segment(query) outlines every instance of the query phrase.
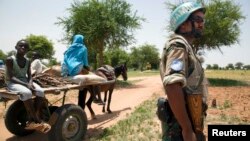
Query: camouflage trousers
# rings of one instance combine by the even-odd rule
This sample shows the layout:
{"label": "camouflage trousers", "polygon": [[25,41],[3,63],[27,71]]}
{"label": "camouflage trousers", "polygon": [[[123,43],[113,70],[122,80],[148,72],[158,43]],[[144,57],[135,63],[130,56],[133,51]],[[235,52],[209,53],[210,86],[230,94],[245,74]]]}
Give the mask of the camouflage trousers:
{"label": "camouflage trousers", "polygon": [[181,130],[180,125],[176,122],[178,121],[174,120],[169,123],[161,121],[162,133],[163,134],[162,137],[162,141],[183,141]]}
{"label": "camouflage trousers", "polygon": [[181,128],[174,116],[170,108],[168,101],[164,98],[159,98],[157,102],[157,111],[156,113],[158,117],[161,122],[162,132],[162,141],[183,141],[181,130]]}
{"label": "camouflage trousers", "polygon": [[[162,141],[183,141],[182,132],[181,128],[179,124],[173,114],[170,108],[168,101],[164,98],[159,98],[157,104],[157,111],[156,113],[158,117],[161,122],[162,132]],[[205,136],[203,132],[199,132],[201,133],[196,133],[197,141],[206,141],[206,140]],[[205,108],[203,109],[205,109],[204,111],[207,109]]]}

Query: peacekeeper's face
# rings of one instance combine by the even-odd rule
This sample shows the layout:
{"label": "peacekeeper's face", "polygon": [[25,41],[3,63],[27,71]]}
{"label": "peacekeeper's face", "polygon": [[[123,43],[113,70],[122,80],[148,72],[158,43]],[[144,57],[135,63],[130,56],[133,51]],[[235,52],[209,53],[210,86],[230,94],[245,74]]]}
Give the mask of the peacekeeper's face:
{"label": "peacekeeper's face", "polygon": [[194,32],[195,30],[194,34],[196,34],[193,36],[198,37],[202,36],[202,34],[204,27],[205,21],[204,17],[204,13],[201,11],[197,11],[195,12],[191,15],[189,19],[191,20],[188,21],[188,25],[189,25],[187,30],[191,32],[192,30],[192,22],[194,25]]}

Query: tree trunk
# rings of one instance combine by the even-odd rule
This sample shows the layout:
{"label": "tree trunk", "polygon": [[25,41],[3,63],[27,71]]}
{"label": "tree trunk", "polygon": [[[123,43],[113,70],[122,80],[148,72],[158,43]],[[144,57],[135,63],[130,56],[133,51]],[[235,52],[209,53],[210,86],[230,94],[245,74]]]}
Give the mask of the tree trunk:
{"label": "tree trunk", "polygon": [[104,59],[103,61],[104,55],[103,56],[104,48],[104,40],[103,40],[99,42],[98,55],[98,61],[99,67],[103,65],[104,63]]}

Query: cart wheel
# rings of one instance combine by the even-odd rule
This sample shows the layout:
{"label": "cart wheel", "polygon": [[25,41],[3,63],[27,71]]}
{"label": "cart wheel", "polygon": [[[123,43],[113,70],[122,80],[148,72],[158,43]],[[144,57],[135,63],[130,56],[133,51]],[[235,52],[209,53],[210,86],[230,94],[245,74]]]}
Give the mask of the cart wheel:
{"label": "cart wheel", "polygon": [[60,107],[54,112],[53,113],[49,121],[49,123],[52,127],[48,135],[49,140],[52,141],[76,141],[83,140],[84,137],[87,131],[87,118],[86,114],[82,109],[82,108],[76,105],[72,104],[67,104]]}
{"label": "cart wheel", "polygon": [[26,110],[22,101],[18,100],[15,101],[15,102],[11,104],[6,113],[5,118],[5,125],[8,130],[12,133],[18,136],[25,136],[30,134],[34,132],[34,130],[27,130],[25,129],[28,118]]}

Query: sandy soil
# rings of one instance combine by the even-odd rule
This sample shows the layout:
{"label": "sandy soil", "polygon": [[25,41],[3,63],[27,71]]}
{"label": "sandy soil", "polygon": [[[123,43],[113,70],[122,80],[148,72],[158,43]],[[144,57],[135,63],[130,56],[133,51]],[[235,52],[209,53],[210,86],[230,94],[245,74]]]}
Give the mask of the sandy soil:
{"label": "sandy soil", "polygon": [[[102,106],[97,105],[93,103],[93,108],[95,111],[97,118],[96,120],[91,120],[89,112],[87,108],[85,110],[87,114],[88,118],[88,129],[85,141],[90,137],[102,133],[103,129],[112,125],[125,118],[140,104],[144,101],[148,99],[155,93],[163,96],[164,95],[160,78],[159,76],[154,76],[148,77],[133,78],[141,81],[136,81],[136,85],[132,87],[128,88],[114,89],[111,105],[112,114],[102,113]],[[222,114],[228,117],[233,117],[238,120],[233,122],[241,121],[242,122],[250,122],[250,87],[209,87],[209,91],[208,104],[209,108],[207,112],[208,114],[206,124],[225,123],[220,117]],[[28,136],[24,137],[18,137],[10,133],[5,127],[3,117],[4,105],[0,105],[0,135],[0,141],[35,141],[47,141],[47,136],[36,132]],[[71,95],[67,97],[67,103],[76,103],[76,91],[72,91],[68,94]],[[212,109],[211,104],[214,99],[216,100],[217,107],[213,108]],[[57,98],[53,96],[48,97],[51,101]],[[225,105],[230,105],[226,109]],[[205,125],[205,133],[207,132]],[[7,106],[11,104],[10,101]]]}

